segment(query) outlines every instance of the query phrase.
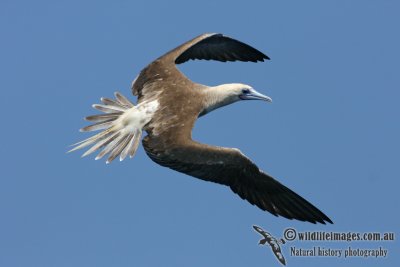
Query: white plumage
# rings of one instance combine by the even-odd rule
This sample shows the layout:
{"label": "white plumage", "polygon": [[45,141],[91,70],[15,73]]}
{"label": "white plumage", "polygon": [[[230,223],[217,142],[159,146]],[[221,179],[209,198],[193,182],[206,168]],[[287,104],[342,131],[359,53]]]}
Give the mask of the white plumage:
{"label": "white plumage", "polygon": [[140,142],[143,128],[151,119],[153,115],[156,111],[159,105],[158,101],[154,100],[150,102],[143,102],[136,106],[120,93],[116,92],[115,95],[116,99],[101,98],[102,104],[94,104],[92,107],[106,114],[99,114],[86,117],[85,119],[95,123],[81,129],[82,132],[102,130],[103,131],[91,137],[73,145],[75,147],[67,152],[71,152],[91,145],[93,146],[83,154],[82,157],[86,156],[102,148],[101,152],[96,156],[96,160],[100,159],[109,153],[106,163],[113,161],[116,157],[120,156],[120,161],[124,160],[128,155],[132,158],[134,156]]}

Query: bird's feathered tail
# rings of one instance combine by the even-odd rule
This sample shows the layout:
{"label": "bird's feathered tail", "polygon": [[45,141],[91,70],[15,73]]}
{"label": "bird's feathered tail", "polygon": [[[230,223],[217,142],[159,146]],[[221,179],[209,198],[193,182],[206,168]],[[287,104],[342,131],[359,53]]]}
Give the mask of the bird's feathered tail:
{"label": "bird's feathered tail", "polygon": [[101,98],[102,104],[94,104],[93,108],[103,112],[105,114],[99,114],[86,117],[86,120],[94,123],[79,130],[83,132],[102,130],[101,132],[91,137],[77,143],[73,144],[74,148],[67,152],[71,152],[92,145],[92,147],[85,152],[82,157],[86,156],[98,150],[102,151],[96,156],[96,160],[100,159],[108,154],[108,158],[106,163],[109,163],[119,156],[120,161],[124,160],[128,155],[132,158],[137,150],[141,137],[143,127],[150,119],[143,117],[143,113],[139,107],[141,105],[136,106],[120,93],[115,92],[115,100],[107,98]]}

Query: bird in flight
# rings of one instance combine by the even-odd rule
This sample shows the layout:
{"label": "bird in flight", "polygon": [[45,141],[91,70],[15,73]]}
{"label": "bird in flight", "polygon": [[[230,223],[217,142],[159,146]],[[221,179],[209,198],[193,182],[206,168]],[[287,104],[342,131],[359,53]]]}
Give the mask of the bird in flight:
{"label": "bird in flight", "polygon": [[280,246],[280,244],[285,244],[285,241],[282,239],[279,240],[274,237],[268,232],[264,231],[261,227],[254,225],[253,224],[253,229],[257,232],[263,236],[263,238],[259,241],[259,245],[265,245],[267,242],[270,247],[271,247],[272,251],[278,260],[281,264],[286,265],[286,261],[282,253]]}
{"label": "bird in flight", "polygon": [[133,158],[141,140],[142,130],[147,133],[142,142],[144,149],[149,157],[158,164],[200,179],[228,186],[243,199],[265,211],[291,219],[316,223],[332,222],[327,216],[309,202],[260,169],[238,149],[213,146],[197,142],[192,139],[192,129],[197,119],[216,109],[239,101],[256,100],[271,102],[271,98],[258,92],[249,85],[237,83],[225,84],[211,87],[190,81],[176,66],[189,60],[204,60],[257,62],[270,59],[265,54],[244,43],[221,34],[207,32],[181,45],[155,60],[142,70],[132,84],[132,92],[138,99],[136,106],[120,93],[115,92],[115,99],[101,98],[102,104],[96,104],[92,107],[104,113],[86,117],[85,119],[93,123],[80,131],[89,131],[102,130],[97,134],[75,144],[69,152],[91,146],[82,156],[86,156],[96,151],[100,151],[96,158],[100,159],[107,155],[107,164],[118,157],[122,162],[128,155]]}

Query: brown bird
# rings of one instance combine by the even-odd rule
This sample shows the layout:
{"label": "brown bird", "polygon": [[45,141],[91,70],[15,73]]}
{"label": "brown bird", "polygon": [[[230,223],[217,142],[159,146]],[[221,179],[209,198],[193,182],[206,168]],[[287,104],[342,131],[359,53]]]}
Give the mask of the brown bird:
{"label": "brown bird", "polygon": [[136,106],[119,93],[115,93],[116,99],[101,98],[102,104],[93,105],[93,107],[105,113],[85,118],[95,124],[80,129],[83,131],[104,130],[99,133],[76,144],[72,151],[93,145],[83,156],[88,155],[100,149],[101,151],[95,159],[99,159],[108,154],[107,164],[119,156],[121,161],[129,155],[133,157],[138,147],[143,130],[147,132],[147,136],[143,138],[142,144],[149,157],[155,162],[161,165],[206,181],[210,181],[228,186],[243,199],[274,215],[314,223],[333,223],[325,214],[303,198],[261,170],[238,149],[213,146],[192,141],[192,130],[197,118],[223,106],[244,100],[260,100],[271,102],[271,98],[258,92],[249,85],[234,83],[211,87],[193,82],[177,69],[176,64],[180,64],[192,59],[225,61],[249,61],[254,62],[268,60],[267,56],[249,45],[220,34],[203,34],[172,50],[154,61],[142,70],[132,84],[132,93],[139,98]]}

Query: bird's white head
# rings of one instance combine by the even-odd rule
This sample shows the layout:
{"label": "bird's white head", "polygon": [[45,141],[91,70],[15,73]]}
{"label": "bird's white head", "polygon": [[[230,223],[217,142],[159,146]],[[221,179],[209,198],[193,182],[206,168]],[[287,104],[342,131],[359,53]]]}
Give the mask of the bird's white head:
{"label": "bird's white head", "polygon": [[215,88],[221,92],[226,98],[232,101],[231,103],[241,100],[261,100],[269,102],[273,102],[271,98],[258,92],[250,86],[245,84],[235,83],[231,83],[233,84],[225,84],[215,87],[213,88]]}
{"label": "bird's white head", "polygon": [[228,105],[241,100],[264,100],[262,101],[272,102],[271,98],[258,92],[250,86],[245,84],[235,83],[225,84],[213,87],[210,87],[205,90],[206,97],[205,108],[201,115],[208,113],[211,111],[223,106]]}

